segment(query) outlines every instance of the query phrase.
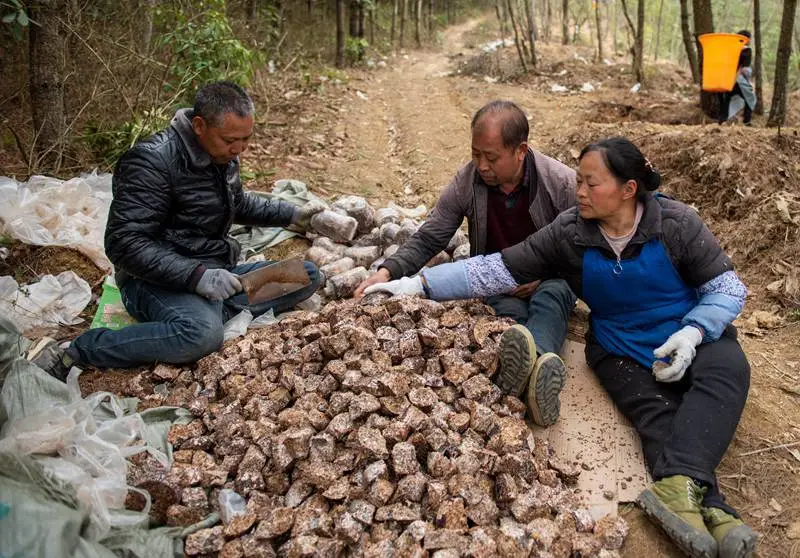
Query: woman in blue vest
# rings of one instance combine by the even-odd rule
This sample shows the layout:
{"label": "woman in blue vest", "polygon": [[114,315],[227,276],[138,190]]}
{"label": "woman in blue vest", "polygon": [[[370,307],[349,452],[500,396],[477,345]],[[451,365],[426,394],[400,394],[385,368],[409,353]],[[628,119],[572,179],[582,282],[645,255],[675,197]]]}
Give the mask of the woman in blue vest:
{"label": "woman in blue vest", "polygon": [[[735,432],[748,393],[750,369],[731,322],[741,312],[747,292],[715,238],[692,207],[652,193],[660,184],[659,174],[631,141],[617,136],[586,146],[579,156],[577,206],[559,215],[553,223],[522,242],[499,253],[426,269],[419,275],[373,286],[366,292],[387,291],[396,294],[419,294],[438,300],[477,298],[512,292],[518,285],[555,276],[566,279],[575,293],[592,309],[586,342],[586,359],[620,410],[632,421],[641,438],[645,457],[655,482],[638,499],[644,510],[690,556],[746,557],[753,554],[757,537],[719,493],[715,472]],[[513,326],[500,339],[501,363],[533,362],[535,347],[525,327]],[[529,408],[538,403],[529,399]]]}

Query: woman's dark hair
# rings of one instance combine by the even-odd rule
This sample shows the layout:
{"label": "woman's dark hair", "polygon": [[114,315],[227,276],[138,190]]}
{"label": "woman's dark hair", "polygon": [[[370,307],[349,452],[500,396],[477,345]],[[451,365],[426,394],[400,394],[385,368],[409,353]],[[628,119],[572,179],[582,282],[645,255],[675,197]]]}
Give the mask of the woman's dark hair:
{"label": "woman's dark hair", "polygon": [[598,152],[603,159],[606,166],[613,176],[622,182],[630,180],[635,180],[637,184],[637,200],[642,201],[660,186],[661,181],[659,173],[632,142],[624,137],[611,137],[590,144],[583,148],[578,158],[579,162],[588,152]]}

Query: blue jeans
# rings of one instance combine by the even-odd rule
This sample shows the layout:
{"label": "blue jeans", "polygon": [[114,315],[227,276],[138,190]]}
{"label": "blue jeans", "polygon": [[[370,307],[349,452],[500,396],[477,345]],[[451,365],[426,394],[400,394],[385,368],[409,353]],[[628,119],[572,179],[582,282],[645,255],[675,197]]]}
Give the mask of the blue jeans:
{"label": "blue jeans", "polygon": [[526,327],[533,335],[539,355],[550,352],[559,353],[566,337],[568,327],[567,323],[576,303],[576,298],[566,282],[560,279],[543,280],[529,299],[523,299],[507,295],[499,295],[485,298],[485,303],[493,308],[498,316],[505,316],[510,317]]}
{"label": "blue jeans", "polygon": [[[303,289],[254,306],[248,306],[246,293],[241,293],[222,301],[212,302],[197,294],[172,290],[134,278],[128,279],[120,288],[122,301],[128,311],[139,323],[115,331],[105,328],[91,329],[74,340],[70,346],[71,353],[77,352],[78,364],[87,364],[101,368],[125,368],[158,362],[175,363],[193,362],[219,349],[223,342],[223,324],[244,309],[249,309],[255,318],[272,308],[276,314],[290,309],[298,303],[308,298],[320,287],[320,275],[316,266],[307,260],[304,264],[312,282]],[[273,262],[257,262],[233,267],[230,271],[235,274],[243,274]]]}

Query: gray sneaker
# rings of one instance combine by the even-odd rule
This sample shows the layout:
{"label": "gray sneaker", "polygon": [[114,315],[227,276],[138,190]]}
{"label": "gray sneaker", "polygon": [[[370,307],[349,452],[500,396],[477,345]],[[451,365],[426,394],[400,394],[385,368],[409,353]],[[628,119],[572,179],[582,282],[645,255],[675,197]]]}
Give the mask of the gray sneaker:
{"label": "gray sneaker", "polygon": [[506,394],[520,397],[526,386],[537,358],[536,343],[530,331],[524,326],[517,324],[512,326],[503,333],[500,339],[499,350],[499,371],[494,383]]}
{"label": "gray sneaker", "polygon": [[61,348],[56,340],[49,337],[44,337],[31,346],[27,354],[27,360],[60,381],[65,382],[70,369],[75,365],[75,360],[70,356],[66,350]]}

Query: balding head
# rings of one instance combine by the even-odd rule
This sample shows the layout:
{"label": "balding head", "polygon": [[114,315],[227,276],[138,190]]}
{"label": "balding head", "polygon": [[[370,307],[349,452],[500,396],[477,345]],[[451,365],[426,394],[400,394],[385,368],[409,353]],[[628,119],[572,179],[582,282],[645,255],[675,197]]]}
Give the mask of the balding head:
{"label": "balding head", "polygon": [[485,105],[476,112],[472,120],[471,127],[473,134],[480,131],[484,128],[490,128],[499,127],[504,147],[513,149],[528,141],[529,127],[526,115],[518,105],[510,101],[502,100],[494,100]]}

